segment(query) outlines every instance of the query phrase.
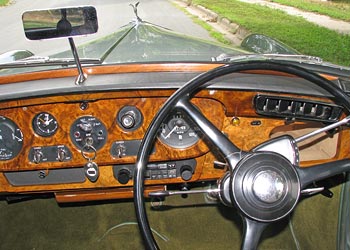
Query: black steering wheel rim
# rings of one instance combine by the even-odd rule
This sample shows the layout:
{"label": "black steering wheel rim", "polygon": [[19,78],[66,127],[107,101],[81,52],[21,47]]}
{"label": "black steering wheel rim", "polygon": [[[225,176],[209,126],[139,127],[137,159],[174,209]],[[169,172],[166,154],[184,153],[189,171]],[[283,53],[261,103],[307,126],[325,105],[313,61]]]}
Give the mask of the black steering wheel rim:
{"label": "black steering wheel rim", "polygon": [[136,211],[136,215],[138,222],[141,234],[144,240],[145,245],[147,249],[159,249],[150,228],[146,212],[144,198],[144,174],[151,150],[158,133],[158,129],[163,121],[171,110],[178,106],[181,100],[188,100],[196,93],[200,90],[208,86],[209,81],[222,76],[243,71],[256,70],[265,70],[282,72],[300,77],[313,83],[325,90],[333,96],[335,102],[341,104],[350,114],[350,101],[348,96],[337,86],[328,80],[317,74],[294,65],[284,63],[270,62],[253,61],[240,63],[227,64],[214,69],[199,75],[191,80],[182,87],[177,90],[164,104],[158,112],[149,126],[142,141],[138,154],[134,176],[134,203]]}

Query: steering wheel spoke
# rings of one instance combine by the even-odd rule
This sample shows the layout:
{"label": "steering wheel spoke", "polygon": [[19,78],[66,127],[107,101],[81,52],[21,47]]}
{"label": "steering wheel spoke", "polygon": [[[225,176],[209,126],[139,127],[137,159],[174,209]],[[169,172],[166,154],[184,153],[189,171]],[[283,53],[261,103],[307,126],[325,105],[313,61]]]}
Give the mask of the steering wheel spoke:
{"label": "steering wheel spoke", "polygon": [[[313,135],[332,127],[328,126],[304,137],[296,139],[286,136],[270,140],[258,146],[250,152],[244,152],[240,149],[202,114],[198,108],[189,101],[197,92],[213,83],[216,78],[237,72],[253,70],[277,71],[295,75],[313,83],[333,96],[337,103],[341,104],[348,114],[350,111],[350,99],[344,91],[331,82],[319,75],[293,65],[271,62],[252,61],[225,65],[197,76],[175,92],[165,103],[159,111],[149,126],[141,143],[137,158],[136,169],[134,176],[134,200],[136,215],[144,242],[147,249],[158,249],[150,228],[146,213],[143,194],[144,188],[144,175],[147,163],[160,127],[162,123],[169,113],[176,108],[180,108],[196,123],[203,133],[209,147],[221,152],[226,159],[230,169],[219,182],[219,189],[215,191],[223,204],[229,207],[236,207],[243,219],[244,229],[242,249],[256,250],[262,234],[268,224],[280,220],[290,214],[296,206],[303,189],[313,182],[327,178],[343,172],[350,172],[350,158],[318,165],[307,168],[298,168],[298,150],[297,143]],[[346,119],[331,126],[338,126],[347,124],[350,117]],[[165,192],[156,194],[161,196],[174,195],[178,193]]]}
{"label": "steering wheel spoke", "polygon": [[257,249],[259,242],[260,239],[264,231],[269,224],[270,223],[266,223],[253,220],[247,217],[243,217],[243,236],[242,241],[241,250],[248,250]]}
{"label": "steering wheel spoke", "polygon": [[228,162],[230,167],[233,168],[242,157],[242,155],[244,152],[231,142],[227,136],[226,136],[214,125],[200,112],[200,110],[187,100],[182,99],[177,103],[177,107],[182,108],[188,115],[197,125],[201,130],[206,137],[205,139],[213,146],[217,148]]}
{"label": "steering wheel spoke", "polygon": [[301,168],[296,168],[297,171],[299,176],[300,180],[301,189],[303,189],[313,182],[329,178],[338,174],[339,174],[350,171],[350,159],[342,159],[344,160],[335,161],[317,165],[311,166],[313,167]]}

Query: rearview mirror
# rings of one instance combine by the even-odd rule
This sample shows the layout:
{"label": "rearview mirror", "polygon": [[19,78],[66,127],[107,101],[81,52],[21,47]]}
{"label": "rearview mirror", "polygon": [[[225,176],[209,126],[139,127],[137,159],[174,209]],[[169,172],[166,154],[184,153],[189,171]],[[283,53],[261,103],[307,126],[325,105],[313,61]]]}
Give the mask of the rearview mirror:
{"label": "rearview mirror", "polygon": [[28,11],[22,14],[22,18],[24,30],[26,37],[31,40],[51,39],[52,38],[77,36],[96,33],[98,29],[97,15],[95,7],[90,6],[82,6],[84,7],[79,7],[55,9]]}

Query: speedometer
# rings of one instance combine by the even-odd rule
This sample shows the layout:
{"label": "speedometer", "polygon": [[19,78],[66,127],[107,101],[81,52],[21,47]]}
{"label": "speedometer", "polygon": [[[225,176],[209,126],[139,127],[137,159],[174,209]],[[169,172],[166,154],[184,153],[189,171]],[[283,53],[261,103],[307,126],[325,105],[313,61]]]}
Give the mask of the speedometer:
{"label": "speedometer", "polygon": [[1,116],[0,117],[0,161],[2,161],[9,160],[14,158],[18,155],[22,148],[23,144],[23,136],[22,132],[18,126],[11,120],[5,117]]}
{"label": "speedometer", "polygon": [[167,145],[172,147],[181,149],[189,147],[195,144],[199,141],[200,137],[200,131],[198,127],[184,114],[180,111],[176,111],[170,115],[162,125],[159,137],[160,141],[161,141]]}

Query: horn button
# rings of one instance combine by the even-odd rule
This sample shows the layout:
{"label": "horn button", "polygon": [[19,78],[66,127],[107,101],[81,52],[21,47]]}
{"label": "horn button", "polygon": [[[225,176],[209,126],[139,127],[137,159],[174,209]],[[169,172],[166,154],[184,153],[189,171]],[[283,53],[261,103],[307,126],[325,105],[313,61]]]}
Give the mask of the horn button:
{"label": "horn button", "polygon": [[[231,183],[228,185],[223,185],[225,194],[230,193],[230,200],[240,209],[242,213],[252,219],[264,222],[270,222],[278,220],[288,215],[296,205],[300,194],[300,186],[299,177],[294,166],[283,156],[279,154],[271,152],[254,152],[243,158],[236,166],[230,178],[225,179]],[[227,188],[231,189],[228,192]]]}
{"label": "horn button", "polygon": [[260,201],[268,203],[272,203],[276,202],[282,198],[285,191],[286,186],[285,184],[285,180],[281,175],[276,172],[272,170],[268,170],[260,172],[255,178],[254,178],[252,186],[253,193]]}

